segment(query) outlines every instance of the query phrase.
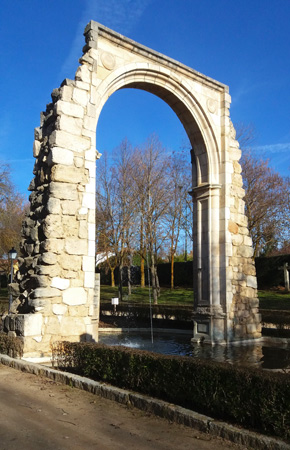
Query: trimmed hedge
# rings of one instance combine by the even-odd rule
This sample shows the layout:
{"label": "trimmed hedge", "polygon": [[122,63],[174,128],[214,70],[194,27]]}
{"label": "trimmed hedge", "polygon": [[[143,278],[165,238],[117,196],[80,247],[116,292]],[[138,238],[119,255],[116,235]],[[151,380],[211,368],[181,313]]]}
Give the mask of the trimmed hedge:
{"label": "trimmed hedge", "polygon": [[136,391],[212,416],[218,419],[225,420],[266,433],[288,439],[290,438],[290,376],[282,373],[273,373],[252,369],[237,367],[231,365],[185,357],[162,355],[120,347],[112,347],[101,344],[60,342],[54,345],[53,352],[53,357],[59,368],[77,373],[99,381],[103,381],[119,387]]}
{"label": "trimmed hedge", "polygon": [[[284,279],[283,270],[278,269],[287,261],[290,266],[290,255],[278,255],[280,256],[268,257],[259,257],[255,258],[255,262],[258,284],[259,289],[266,289],[277,286],[284,286]],[[184,286],[193,287],[193,261],[188,261],[186,262],[174,262],[174,280],[175,286]],[[157,269],[159,280],[161,286],[170,286],[170,263],[161,263],[163,264],[158,264]],[[101,284],[110,285],[110,273],[103,268],[98,268],[101,274]],[[133,284],[138,285],[140,284],[140,267],[134,265],[134,275]],[[123,282],[125,286],[127,282],[127,271],[125,267],[123,270]],[[115,273],[115,279],[118,284],[118,271],[116,268]],[[147,269],[145,272],[147,278]]]}
{"label": "trimmed hedge", "polygon": [[[115,313],[112,305],[109,302],[105,303],[102,302],[100,306],[100,320],[104,322],[117,324],[121,326],[130,328],[139,326],[150,327],[150,308],[146,305],[138,303],[129,305],[120,303]],[[181,307],[162,305],[152,305],[152,314],[154,327],[167,328],[193,329],[192,316],[192,307],[185,306]]]}
{"label": "trimmed hedge", "polygon": [[267,323],[274,324],[277,328],[278,329],[283,329],[290,326],[290,311],[270,310],[260,309],[260,312],[262,316],[262,323]]}
{"label": "trimmed hedge", "polygon": [[23,342],[20,338],[16,337],[10,337],[5,333],[1,333],[0,331],[0,353],[3,354],[7,355],[14,358],[21,357],[23,354]]}
{"label": "trimmed hedge", "polygon": [[[193,261],[188,261],[186,262],[174,262],[174,282],[175,286],[182,286],[193,287]],[[159,280],[160,286],[170,286],[171,282],[170,278],[171,268],[171,263],[163,263],[157,265],[157,269]],[[96,270],[100,273],[101,280],[101,284],[110,285],[111,281],[111,276],[109,271],[102,265]],[[132,283],[135,285],[140,285],[141,275],[139,266],[133,266],[132,273]],[[126,285],[127,283],[127,269],[125,266],[123,269],[123,284]],[[119,280],[119,272],[117,268],[114,271],[115,282],[118,284]],[[146,284],[148,283],[148,272],[146,268],[145,272]]]}

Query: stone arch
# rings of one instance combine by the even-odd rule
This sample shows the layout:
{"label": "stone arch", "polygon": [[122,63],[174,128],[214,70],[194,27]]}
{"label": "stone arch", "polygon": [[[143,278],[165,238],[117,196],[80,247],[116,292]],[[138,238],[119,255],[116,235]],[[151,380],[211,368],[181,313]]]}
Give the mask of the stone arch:
{"label": "stone arch", "polygon": [[195,295],[193,340],[211,343],[223,343],[260,337],[260,317],[258,313],[255,270],[252,258],[252,251],[244,209],[241,169],[239,164],[240,152],[229,116],[230,97],[226,86],[199,73],[169,58],[132,41],[95,22],[90,22],[85,30],[86,43],[74,80],[66,80],[52,94],[52,101],[41,115],[41,126],[36,129],[33,152],[35,157],[34,177],[30,186],[30,211],[23,225],[22,256],[18,278],[19,295],[14,312],[5,318],[4,327],[9,333],[21,335],[24,340],[24,354],[28,357],[50,354],[53,342],[59,340],[97,340],[98,324],[98,299],[94,297],[95,277],[95,163],[99,156],[96,150],[96,129],[99,115],[108,97],[119,89],[132,88],[146,90],[159,97],[169,105],[182,123],[192,145],[194,224],[194,287]]}
{"label": "stone arch", "polygon": [[184,79],[181,84],[181,79],[176,77],[174,73],[168,74],[168,70],[155,64],[145,63],[131,63],[111,73],[103,82],[98,89],[100,97],[100,102],[97,108],[97,118],[100,113],[108,97],[118,90],[128,88],[138,89],[143,90],[155,95],[165,102],[175,113],[184,127],[192,146],[196,160],[199,175],[196,184],[218,182],[219,175],[218,168],[220,160],[220,151],[212,125],[210,118],[196,97],[192,92],[190,86]]}

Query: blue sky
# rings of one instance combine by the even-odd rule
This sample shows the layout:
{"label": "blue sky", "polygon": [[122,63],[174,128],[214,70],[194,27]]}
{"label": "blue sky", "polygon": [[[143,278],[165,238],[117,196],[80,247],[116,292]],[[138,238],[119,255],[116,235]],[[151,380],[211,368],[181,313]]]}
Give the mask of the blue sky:
{"label": "blue sky", "polygon": [[[34,128],[39,126],[40,114],[51,100],[50,95],[53,89],[58,87],[64,78],[74,78],[84,43],[83,31],[86,24],[91,20],[95,20],[134,40],[181,62],[229,86],[232,98],[231,115],[233,122],[252,123],[256,128],[255,154],[270,158],[270,165],[285,176],[289,174],[290,162],[290,0],[48,0],[1,0],[0,20],[1,75],[0,80],[1,97],[0,120],[0,160],[11,165],[13,181],[22,193],[26,193],[32,174],[34,160],[32,154]],[[173,150],[179,149],[186,140],[186,135],[176,116],[164,102],[148,93],[135,90],[123,90],[112,95],[103,108],[97,130],[97,148],[101,152],[115,148],[125,136],[134,144],[142,143],[150,133],[155,132],[166,147]]]}

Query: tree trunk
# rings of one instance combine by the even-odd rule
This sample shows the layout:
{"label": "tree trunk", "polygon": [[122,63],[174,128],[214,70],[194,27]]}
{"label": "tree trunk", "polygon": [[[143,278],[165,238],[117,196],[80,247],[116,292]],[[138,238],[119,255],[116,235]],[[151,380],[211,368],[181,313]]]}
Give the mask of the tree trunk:
{"label": "tree trunk", "polygon": [[152,252],[151,263],[151,268],[150,266],[151,272],[151,280],[153,296],[153,301],[154,305],[157,305],[158,303],[158,291],[157,280],[159,285],[159,281],[157,275],[155,263],[155,258],[153,253]]}
{"label": "tree trunk", "polygon": [[115,287],[115,281],[114,272],[114,268],[110,268],[111,276],[111,287]]}
{"label": "tree trunk", "polygon": [[131,293],[131,288],[132,284],[131,275],[131,258],[129,258],[129,263],[127,267],[128,284],[128,294],[130,297]]}
{"label": "tree trunk", "polygon": [[171,252],[171,288],[173,291],[174,287],[174,254],[175,253]]}
{"label": "tree trunk", "polygon": [[141,281],[140,284],[141,288],[145,288],[145,258],[142,256],[141,255],[140,268]]}
{"label": "tree trunk", "polygon": [[160,287],[158,274],[156,265],[155,267],[155,273],[156,285],[157,295],[158,299],[160,295]]}
{"label": "tree trunk", "polygon": [[119,295],[119,299],[120,303],[122,301],[123,293],[123,266],[122,262],[119,266],[119,289],[118,287]]}
{"label": "tree trunk", "polygon": [[158,303],[158,298],[156,282],[155,271],[155,267],[153,266],[155,265],[151,266],[151,281],[153,297],[153,301],[154,305],[157,305]]}

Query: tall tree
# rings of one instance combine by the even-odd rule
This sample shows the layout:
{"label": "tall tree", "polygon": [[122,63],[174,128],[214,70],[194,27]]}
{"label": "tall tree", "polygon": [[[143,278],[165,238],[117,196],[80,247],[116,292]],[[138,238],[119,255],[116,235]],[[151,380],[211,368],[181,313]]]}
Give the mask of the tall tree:
{"label": "tall tree", "polygon": [[245,209],[248,220],[249,231],[253,241],[254,252],[254,256],[261,254],[268,254],[281,245],[283,241],[287,241],[289,237],[290,203],[290,182],[289,177],[283,177],[269,166],[269,160],[256,156],[252,145],[255,139],[255,131],[252,124],[239,123],[235,125],[237,132],[237,138],[240,144],[242,151],[241,163],[245,192]]}
{"label": "tall tree", "polygon": [[21,238],[21,231],[22,225],[28,205],[24,197],[16,191],[16,189],[11,180],[11,172],[9,166],[3,163],[0,163],[0,258],[3,258],[5,267],[6,267],[6,259],[8,251],[14,246],[19,253],[19,246]]}
{"label": "tall tree", "polygon": [[111,276],[111,285],[115,287],[115,282],[114,271],[117,266],[118,240],[118,224],[116,223],[117,211],[115,208],[116,188],[112,178],[111,172],[109,167],[107,154],[105,152],[97,165],[96,175],[97,179],[96,184],[96,249],[97,253],[104,253],[106,256],[106,262],[110,270]]}
{"label": "tall tree", "polygon": [[254,257],[262,253],[266,255],[289,236],[290,204],[290,183],[289,178],[283,177],[269,167],[268,160],[264,160],[256,157],[249,151],[243,154],[241,162],[243,170],[243,175],[244,185],[246,193],[245,198],[245,208],[248,219],[248,227],[253,241],[254,253]]}
{"label": "tall tree", "polygon": [[146,248],[150,267],[153,296],[154,303],[157,304],[159,292],[159,284],[156,265],[157,259],[156,251],[157,252],[161,236],[160,231],[160,222],[163,219],[169,203],[169,162],[165,155],[165,151],[156,135],[151,135],[147,140],[145,144],[134,152],[135,166],[134,178],[136,194],[136,198],[138,203],[137,207],[140,213],[141,218],[140,223],[140,253]]}
{"label": "tall tree", "polygon": [[170,178],[169,195],[170,193],[168,208],[165,217],[165,223],[168,231],[167,236],[169,243],[169,255],[171,266],[171,289],[174,289],[174,260],[176,253],[180,235],[181,228],[188,224],[186,216],[187,212],[187,200],[188,192],[190,189],[190,179],[189,175],[190,171],[190,166],[189,161],[186,160],[184,153],[179,153],[177,154],[173,154],[170,159]]}
{"label": "tall tree", "polygon": [[132,163],[131,155],[132,151],[130,144],[125,139],[114,153],[114,157],[109,166],[108,161],[108,157],[105,153],[97,167],[97,181],[96,214],[97,248],[97,252],[103,252],[108,255],[107,262],[111,272],[111,281],[112,287],[115,283],[114,276],[115,267],[119,267],[119,295],[122,300],[122,279],[124,262],[127,256],[132,253],[132,247],[131,243],[135,209],[133,203],[134,199],[131,185]]}

